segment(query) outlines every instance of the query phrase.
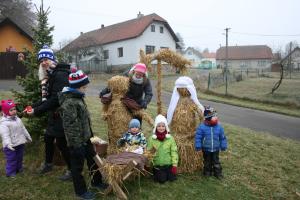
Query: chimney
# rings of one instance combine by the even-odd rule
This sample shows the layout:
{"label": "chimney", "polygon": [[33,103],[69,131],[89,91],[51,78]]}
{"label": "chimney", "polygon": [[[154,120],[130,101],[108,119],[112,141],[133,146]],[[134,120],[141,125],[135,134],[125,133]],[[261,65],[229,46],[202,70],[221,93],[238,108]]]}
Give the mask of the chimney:
{"label": "chimney", "polygon": [[80,35],[83,35],[83,32],[80,32]]}
{"label": "chimney", "polygon": [[101,24],[101,28],[104,28],[105,27],[104,24]]}
{"label": "chimney", "polygon": [[137,14],[137,18],[140,18],[144,16],[139,10],[139,13]]}

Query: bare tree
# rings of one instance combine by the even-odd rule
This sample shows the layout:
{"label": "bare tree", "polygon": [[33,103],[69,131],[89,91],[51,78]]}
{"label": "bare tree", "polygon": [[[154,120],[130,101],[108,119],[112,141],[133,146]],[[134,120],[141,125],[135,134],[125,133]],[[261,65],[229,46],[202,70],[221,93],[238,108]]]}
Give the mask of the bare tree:
{"label": "bare tree", "polygon": [[177,43],[180,47],[181,50],[184,50],[185,49],[185,45],[184,40],[180,33],[177,32],[176,35],[179,40],[179,42]]}

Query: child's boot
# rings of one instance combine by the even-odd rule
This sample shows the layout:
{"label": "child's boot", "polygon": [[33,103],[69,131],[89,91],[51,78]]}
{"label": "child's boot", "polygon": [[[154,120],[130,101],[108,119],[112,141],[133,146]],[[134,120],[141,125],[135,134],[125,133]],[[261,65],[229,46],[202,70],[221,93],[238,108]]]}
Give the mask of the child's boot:
{"label": "child's boot", "polygon": [[39,173],[42,174],[48,173],[48,172],[52,171],[53,167],[53,164],[51,163],[43,163],[43,164],[40,169]]}
{"label": "child's boot", "polygon": [[219,179],[222,179],[223,177],[221,164],[216,164],[213,166],[214,172],[214,176]]}

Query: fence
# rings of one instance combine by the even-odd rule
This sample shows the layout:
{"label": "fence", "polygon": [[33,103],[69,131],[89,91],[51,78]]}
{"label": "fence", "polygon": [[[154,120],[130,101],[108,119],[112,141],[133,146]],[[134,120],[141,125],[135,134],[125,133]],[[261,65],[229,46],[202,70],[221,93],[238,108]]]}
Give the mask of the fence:
{"label": "fence", "polygon": [[83,70],[84,72],[89,74],[90,73],[98,73],[102,72],[109,73],[112,71],[112,67],[107,65],[107,61],[105,60],[90,60],[88,61],[79,61],[78,64],[79,67],[78,68]]}
{"label": "fence", "polygon": [[[268,78],[279,78],[280,76],[280,72],[272,72],[268,69],[243,69],[241,70],[229,70],[227,74],[227,80],[229,84],[235,82],[243,81],[244,80],[250,78],[257,78],[261,77]],[[226,84],[226,74],[223,70],[222,72],[218,71],[220,72],[209,73],[208,75],[207,82],[207,90],[209,90],[213,88],[219,87]],[[287,70],[285,70],[284,73],[283,78],[286,79],[300,79],[300,71],[295,70],[291,73]]]}
{"label": "fence", "polygon": [[14,79],[17,77],[15,76],[20,76],[24,77],[25,76],[27,72],[26,68],[22,63],[18,61],[18,52],[1,52],[0,55],[0,79]]}

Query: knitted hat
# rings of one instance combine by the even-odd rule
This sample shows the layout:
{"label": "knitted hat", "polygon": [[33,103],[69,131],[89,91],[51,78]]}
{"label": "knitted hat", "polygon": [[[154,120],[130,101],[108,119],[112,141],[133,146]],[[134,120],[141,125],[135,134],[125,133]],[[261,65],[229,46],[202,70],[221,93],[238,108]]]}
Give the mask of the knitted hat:
{"label": "knitted hat", "polygon": [[52,60],[54,63],[55,61],[55,57],[52,49],[51,49],[46,45],[44,45],[42,49],[38,52],[38,61],[41,61],[41,59],[46,58]]}
{"label": "knitted hat", "polygon": [[166,131],[169,133],[165,136],[168,138],[170,137],[170,133],[169,135],[170,130],[168,126],[167,120],[163,115],[159,114],[155,119],[154,127],[153,132],[152,138],[153,137],[155,139],[157,138],[156,134],[154,133],[156,133],[156,129],[159,123],[164,123],[166,128]]}
{"label": "knitted hat", "polygon": [[69,77],[69,87],[74,88],[79,88],[83,86],[88,84],[89,82],[88,76],[81,70],[79,70],[75,72],[70,74]]}
{"label": "knitted hat", "polygon": [[205,106],[204,109],[205,107],[204,112],[204,118],[208,120],[209,120],[213,117],[216,116],[217,113],[216,112],[211,106]]}
{"label": "knitted hat", "polygon": [[2,100],[1,102],[1,106],[2,110],[5,115],[9,115],[9,110],[12,108],[16,106],[14,102],[12,101],[14,100]]}
{"label": "knitted hat", "polygon": [[136,72],[140,72],[144,74],[147,72],[147,68],[145,64],[141,63],[138,63],[134,65],[134,71]]}
{"label": "knitted hat", "polygon": [[129,128],[140,128],[140,121],[137,119],[132,119],[129,124]]}

